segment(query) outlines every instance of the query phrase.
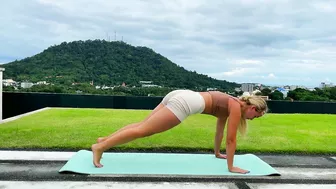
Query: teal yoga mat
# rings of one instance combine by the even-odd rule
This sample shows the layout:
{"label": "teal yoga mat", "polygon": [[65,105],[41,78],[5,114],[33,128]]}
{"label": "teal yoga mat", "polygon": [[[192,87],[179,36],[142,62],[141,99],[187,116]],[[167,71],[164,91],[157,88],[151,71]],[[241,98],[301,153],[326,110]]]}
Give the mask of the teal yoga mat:
{"label": "teal yoga mat", "polygon": [[234,161],[234,165],[251,172],[247,174],[230,173],[227,168],[227,163],[225,159],[218,159],[212,154],[189,154],[167,153],[124,153],[104,152],[101,162],[105,167],[99,168],[94,167],[92,160],[92,152],[87,150],[80,150],[73,156],[67,162],[59,171],[60,173],[69,172],[85,174],[99,174],[122,175],[181,175],[214,176],[236,175],[259,176],[279,175],[281,174],[268,164],[253,154],[235,155]]}

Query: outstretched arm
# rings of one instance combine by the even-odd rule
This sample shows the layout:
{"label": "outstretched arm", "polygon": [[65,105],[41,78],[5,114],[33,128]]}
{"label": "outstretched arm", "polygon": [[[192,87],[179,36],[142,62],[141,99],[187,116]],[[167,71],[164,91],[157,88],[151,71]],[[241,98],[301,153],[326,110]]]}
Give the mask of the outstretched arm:
{"label": "outstretched arm", "polygon": [[220,152],[220,147],[222,142],[223,136],[223,134],[227,118],[218,118],[217,121],[216,132],[215,139],[214,152],[216,157],[219,158],[226,158],[226,156],[221,155]]}
{"label": "outstretched arm", "polygon": [[241,109],[239,104],[237,103],[232,103],[230,110],[230,114],[229,116],[227,133],[226,142],[226,146],[227,162],[228,168],[230,172],[247,173],[248,171],[233,166],[234,156],[236,148],[236,137],[238,126],[240,123],[241,113]]}

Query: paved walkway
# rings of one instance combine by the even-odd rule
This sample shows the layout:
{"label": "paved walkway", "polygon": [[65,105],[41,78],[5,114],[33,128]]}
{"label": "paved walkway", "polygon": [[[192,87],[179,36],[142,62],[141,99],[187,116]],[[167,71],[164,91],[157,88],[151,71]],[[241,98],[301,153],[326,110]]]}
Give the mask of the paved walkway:
{"label": "paved walkway", "polygon": [[79,188],[83,189],[88,188],[120,188],[124,189],[133,188],[177,188],[181,189],[188,188],[228,188],[232,189],[236,188],[243,189],[256,188],[254,189],[275,188],[327,188],[336,188],[336,157],[324,156],[300,156],[278,155],[257,155],[280,172],[282,176],[264,176],[260,177],[232,176],[223,177],[195,176],[165,176],[159,175],[147,176],[135,175],[129,176],[105,175],[58,174],[58,171],[75,152],[11,151],[2,150],[0,153],[0,189],[23,188],[31,188],[35,189],[42,188]]}

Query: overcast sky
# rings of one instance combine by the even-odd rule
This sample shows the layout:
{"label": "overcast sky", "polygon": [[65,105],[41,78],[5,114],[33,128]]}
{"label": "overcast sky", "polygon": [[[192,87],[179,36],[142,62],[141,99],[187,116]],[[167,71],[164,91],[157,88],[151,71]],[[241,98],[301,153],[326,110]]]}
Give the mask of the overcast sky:
{"label": "overcast sky", "polygon": [[97,39],[114,39],[123,40],[127,43],[134,46],[146,46],[166,57],[175,63],[189,70],[208,75],[214,78],[237,82],[254,82],[266,84],[293,84],[311,86],[318,86],[322,82],[329,82],[336,83],[336,1],[308,0],[234,0],[228,1],[218,0],[83,0],[1,0],[0,13],[0,63],[7,63],[16,59],[20,59],[34,55],[53,45],[66,41]]}

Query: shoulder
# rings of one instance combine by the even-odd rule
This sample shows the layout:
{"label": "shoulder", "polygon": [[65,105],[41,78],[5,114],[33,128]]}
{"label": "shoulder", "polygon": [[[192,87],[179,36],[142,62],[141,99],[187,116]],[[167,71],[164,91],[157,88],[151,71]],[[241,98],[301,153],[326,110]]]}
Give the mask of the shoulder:
{"label": "shoulder", "polygon": [[234,114],[239,114],[240,116],[241,112],[241,102],[240,104],[239,100],[235,99],[235,97],[231,97],[233,98],[229,98],[228,101],[228,108],[229,114],[233,113]]}
{"label": "shoulder", "polygon": [[229,94],[219,91],[213,91],[213,94],[216,94],[214,95],[221,99],[228,101],[232,96],[229,95]]}

